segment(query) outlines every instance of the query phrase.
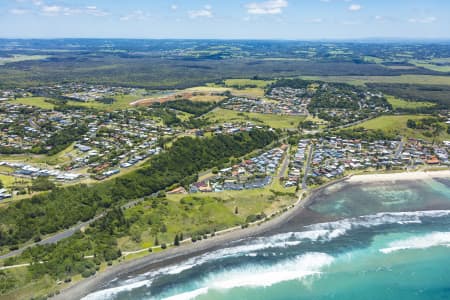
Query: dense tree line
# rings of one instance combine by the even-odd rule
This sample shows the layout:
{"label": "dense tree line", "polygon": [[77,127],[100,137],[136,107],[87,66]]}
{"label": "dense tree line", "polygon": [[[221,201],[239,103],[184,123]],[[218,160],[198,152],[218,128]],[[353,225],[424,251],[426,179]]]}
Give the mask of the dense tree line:
{"label": "dense tree line", "polygon": [[395,96],[399,98],[407,99],[411,101],[420,101],[433,102],[437,104],[435,107],[421,108],[415,109],[415,112],[419,112],[428,113],[433,110],[442,109],[448,109],[450,103],[450,99],[448,96],[450,92],[450,87],[445,85],[407,84],[398,84],[376,83],[369,83],[368,87],[379,90],[386,94]]}
{"label": "dense tree line", "polygon": [[161,105],[159,106],[177,110],[189,113],[197,117],[202,115],[217,107],[219,103],[215,102],[197,102],[189,100],[183,99],[178,99],[180,100],[170,101],[161,104],[157,103],[156,106]]}
{"label": "dense tree line", "polygon": [[343,129],[326,133],[321,133],[317,135],[323,137],[328,137],[332,135],[338,136],[345,139],[358,139],[367,141],[371,142],[381,140],[399,140],[400,137],[394,133],[384,131],[379,129],[375,130],[369,130],[362,127],[358,127],[360,128],[355,128]]}
{"label": "dense tree line", "polygon": [[33,147],[31,153],[41,154],[54,155],[67,148],[71,144],[76,141],[84,134],[88,131],[88,127],[84,123],[79,123],[67,127],[57,132],[53,135],[50,138],[40,145]]}
{"label": "dense tree line", "polygon": [[230,158],[242,156],[256,149],[262,148],[276,139],[276,134],[272,132],[255,130],[255,131],[230,135],[221,135],[208,138],[197,139],[185,137],[176,141],[168,151],[154,157],[149,165],[141,169],[115,179],[91,186],[79,185],[61,188],[56,188],[45,194],[35,195],[31,199],[18,202],[5,209],[0,210],[0,246],[12,246],[71,226],[80,221],[85,221],[94,217],[96,213],[118,203],[152,194],[176,183],[186,185],[195,180],[198,172],[204,169],[220,165],[228,162]]}

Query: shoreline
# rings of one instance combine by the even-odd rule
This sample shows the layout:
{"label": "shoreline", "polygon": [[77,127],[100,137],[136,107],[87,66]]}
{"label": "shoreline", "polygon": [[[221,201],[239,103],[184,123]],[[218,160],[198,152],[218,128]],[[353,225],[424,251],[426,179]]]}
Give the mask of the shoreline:
{"label": "shoreline", "polygon": [[[327,183],[313,190],[303,199],[300,197],[295,203],[289,207],[288,211],[278,214],[268,220],[244,229],[239,229],[189,244],[171,248],[158,253],[151,254],[146,256],[121,263],[108,268],[104,271],[97,274],[92,277],[82,280],[63,290],[52,299],[65,300],[77,300],[82,298],[93,292],[104,289],[112,280],[129,275],[141,274],[161,267],[169,265],[212,251],[230,246],[231,243],[244,239],[273,232],[285,224],[294,217],[308,210],[309,205],[313,203],[316,197],[323,190],[331,186],[341,183],[355,183],[408,181],[438,178],[450,178],[450,170],[445,170],[441,171],[427,171],[353,175],[347,176]],[[312,216],[309,222],[318,221]]]}

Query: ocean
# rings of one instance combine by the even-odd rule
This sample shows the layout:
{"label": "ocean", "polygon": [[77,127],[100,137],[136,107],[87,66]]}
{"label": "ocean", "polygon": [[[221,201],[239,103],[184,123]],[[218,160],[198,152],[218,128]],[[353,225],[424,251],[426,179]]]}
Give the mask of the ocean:
{"label": "ocean", "polygon": [[[450,299],[450,179],[428,179],[416,181],[400,181],[393,183],[336,184],[320,192],[308,210],[307,215],[300,213],[279,228],[264,235],[235,242],[222,249],[210,252],[164,268],[128,278],[116,279],[103,289],[86,296],[84,300],[113,299],[127,300],[148,299],[209,299],[226,300],[249,299],[384,299]],[[310,219],[321,221],[310,225]]]}

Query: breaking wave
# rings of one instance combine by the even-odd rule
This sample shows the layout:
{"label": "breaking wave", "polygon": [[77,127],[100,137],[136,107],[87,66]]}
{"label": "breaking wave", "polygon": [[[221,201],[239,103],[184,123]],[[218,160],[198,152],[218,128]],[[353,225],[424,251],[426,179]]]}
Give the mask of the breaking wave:
{"label": "breaking wave", "polygon": [[[240,245],[222,249],[189,259],[180,265],[170,266],[138,276],[130,280],[125,281],[123,285],[96,292],[86,296],[83,300],[97,300],[110,299],[120,293],[146,286],[150,287],[154,278],[164,275],[174,275],[212,261],[235,257],[250,256],[258,255],[257,251],[272,249],[294,247],[306,241],[327,242],[347,234],[351,231],[361,228],[370,228],[385,225],[392,225],[421,224],[425,218],[438,218],[450,216],[450,210],[435,210],[429,211],[382,213],[340,220],[332,222],[314,224],[305,227],[306,231],[282,233],[267,237],[259,237]],[[272,285],[278,282],[299,279],[309,276],[320,274],[320,269],[333,261],[333,257],[323,253],[307,253],[292,260],[283,261],[272,266],[254,265],[228,270],[223,273],[216,273],[205,277],[202,287],[191,292],[180,294],[174,298],[167,298],[171,300],[178,299],[190,299],[199,296],[195,293],[207,293],[209,289],[226,289],[243,286],[261,286]],[[416,247],[421,248],[431,247],[435,245],[443,245],[450,246],[450,233],[435,233],[422,237],[412,238],[390,244],[388,248],[379,250],[385,253]]]}
{"label": "breaking wave", "polygon": [[413,237],[402,240],[391,242],[387,248],[380,249],[380,252],[387,254],[394,252],[403,250],[416,249],[424,249],[439,246],[443,246],[450,247],[450,232],[434,232],[421,236]]}

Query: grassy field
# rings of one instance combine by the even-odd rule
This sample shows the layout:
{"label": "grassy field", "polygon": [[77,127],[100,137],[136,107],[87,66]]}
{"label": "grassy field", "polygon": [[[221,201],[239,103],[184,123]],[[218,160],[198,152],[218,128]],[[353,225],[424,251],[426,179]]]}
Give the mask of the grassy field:
{"label": "grassy field", "polygon": [[[123,109],[130,107],[130,103],[137,100],[142,98],[143,90],[135,94],[125,95],[118,95],[113,97],[116,101],[111,104],[107,104],[96,101],[85,102],[71,101],[66,102],[69,105],[86,107],[101,110],[105,110],[109,111]],[[19,103],[27,105],[30,105],[45,109],[52,109],[56,106],[54,104],[46,102],[44,97],[29,97],[25,98],[17,98],[19,99],[9,101],[9,103]]]}
{"label": "grassy field", "polygon": [[354,85],[363,85],[366,83],[388,83],[411,84],[419,84],[442,85],[450,85],[450,76],[419,75],[403,75],[399,76],[302,76],[301,79],[312,80],[319,80],[329,82],[337,82],[346,83]]}
{"label": "grassy field", "polygon": [[10,63],[25,61],[36,60],[42,60],[47,58],[50,56],[44,55],[15,55],[11,57],[0,57],[0,65],[4,65]]}
{"label": "grassy field", "polygon": [[413,109],[431,107],[435,106],[435,104],[430,102],[409,101],[404,100],[393,96],[386,96],[387,99],[394,109]]}
{"label": "grassy field", "polygon": [[294,129],[298,128],[299,123],[305,119],[305,117],[299,116],[288,116],[274,115],[254,113],[240,113],[236,111],[224,109],[219,108],[212,111],[205,115],[205,117],[213,122],[243,122],[250,121],[257,124],[264,124],[269,126],[273,128],[288,129]]}
{"label": "grassy field", "polygon": [[434,63],[439,62],[449,62],[444,60],[442,61],[438,60],[434,61],[420,60],[411,60],[413,61],[408,61],[418,67],[422,67],[431,70],[441,72],[450,72],[450,66],[443,66],[437,65]]}
{"label": "grassy field", "polygon": [[[292,204],[297,198],[293,195],[295,188],[283,191],[292,194],[280,195],[275,195],[270,189],[281,191],[275,183],[264,189],[247,190],[241,191],[226,191],[218,193],[201,193],[189,195],[167,195],[168,203],[165,208],[168,212],[164,222],[167,227],[167,231],[158,233],[158,239],[160,243],[171,243],[175,234],[183,232],[184,235],[206,230],[215,230],[217,231],[236,226],[246,223],[247,217],[251,215],[256,215],[262,213],[268,215]],[[140,237],[140,240],[133,239],[133,234],[119,239],[118,243],[123,251],[131,251],[155,246],[155,237],[147,223],[135,222],[131,231]],[[156,216],[151,214],[146,211],[145,207],[149,207],[150,202],[145,202],[137,206],[126,211],[128,217],[139,216],[145,220],[149,218],[154,220]],[[187,203],[193,203],[188,205],[189,208],[180,211],[180,206],[186,205],[181,203],[182,199]],[[150,215],[142,217],[145,213]],[[238,214],[235,213],[237,206]]]}
{"label": "grassy field", "polygon": [[224,80],[224,82],[227,87],[240,86],[246,86],[253,85],[260,88],[264,88],[268,86],[270,84],[274,82],[272,81],[265,80],[245,79],[226,79],[228,80]]}
{"label": "grassy field", "polygon": [[41,97],[28,97],[24,98],[18,98],[14,100],[8,101],[10,103],[17,103],[27,105],[35,106],[41,108],[50,110],[54,108],[54,105],[51,103],[44,101],[49,98]]}
{"label": "grassy field", "polygon": [[[428,116],[422,115],[395,115],[393,116],[382,116],[365,122],[355,126],[356,127],[363,127],[367,129],[379,129],[387,132],[391,132],[399,134],[407,138],[417,138],[430,141],[434,138],[423,135],[424,131],[415,129],[408,128],[406,124],[408,119],[419,120]],[[450,139],[450,135],[444,131],[441,135],[437,137],[436,141],[448,140]]]}

